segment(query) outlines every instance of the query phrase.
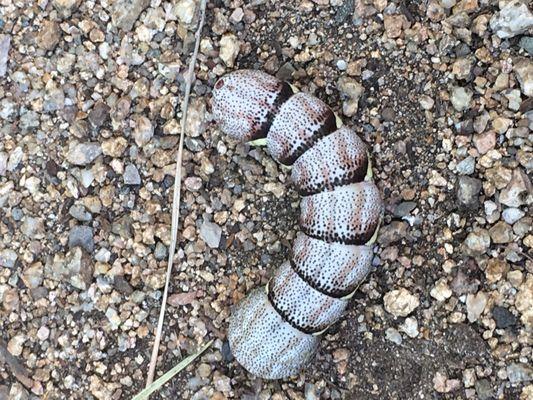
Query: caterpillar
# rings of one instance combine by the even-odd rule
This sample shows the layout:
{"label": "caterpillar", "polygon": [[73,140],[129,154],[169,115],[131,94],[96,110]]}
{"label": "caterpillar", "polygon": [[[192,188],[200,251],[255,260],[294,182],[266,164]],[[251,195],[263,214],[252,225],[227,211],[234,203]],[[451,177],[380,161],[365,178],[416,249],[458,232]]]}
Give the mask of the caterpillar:
{"label": "caterpillar", "polygon": [[378,189],[372,179],[372,171],[368,149],[355,132],[344,126],[341,121],[325,103],[310,94],[299,92],[289,84],[260,71],[238,70],[225,75],[216,82],[212,94],[212,111],[214,119],[222,132],[241,142],[265,141],[269,152],[277,162],[291,167],[291,180],[302,198],[300,206],[299,231],[294,242],[289,259],[278,268],[265,288],[255,289],[235,307],[229,320],[228,337],[230,348],[237,361],[252,374],[267,379],[281,379],[296,374],[311,360],[317,349],[321,334],[341,317],[350,299],[371,268],[374,244],[383,213],[383,203]]}

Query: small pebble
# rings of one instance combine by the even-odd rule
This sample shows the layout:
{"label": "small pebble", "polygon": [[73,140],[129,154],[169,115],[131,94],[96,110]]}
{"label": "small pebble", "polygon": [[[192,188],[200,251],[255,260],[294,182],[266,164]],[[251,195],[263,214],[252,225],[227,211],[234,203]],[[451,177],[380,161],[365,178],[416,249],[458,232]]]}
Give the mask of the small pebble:
{"label": "small pebble", "polygon": [[141,183],[141,178],[137,168],[133,165],[129,164],[125,167],[123,177],[125,186],[126,185],[140,185]]}
{"label": "small pebble", "polygon": [[93,232],[92,228],[87,226],[82,225],[78,225],[71,228],[69,235],[68,244],[69,248],[73,248],[77,246],[80,246],[90,253],[94,250],[94,245]]}
{"label": "small pebble", "polygon": [[222,229],[216,224],[208,221],[204,221],[200,228],[200,235],[201,239],[205,241],[208,246],[212,248],[218,248],[221,239]]}

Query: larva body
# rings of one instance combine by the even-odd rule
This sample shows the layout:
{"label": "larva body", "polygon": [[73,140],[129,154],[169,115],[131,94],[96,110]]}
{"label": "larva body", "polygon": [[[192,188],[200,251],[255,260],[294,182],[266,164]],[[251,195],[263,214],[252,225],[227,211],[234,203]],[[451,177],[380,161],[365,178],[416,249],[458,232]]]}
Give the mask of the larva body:
{"label": "larva body", "polygon": [[213,94],[213,114],[222,131],[237,140],[248,141],[266,137],[268,150],[276,161],[292,167],[292,180],[298,192],[303,196],[299,223],[302,232],[297,235],[290,258],[277,269],[269,283],[263,290],[257,288],[235,307],[229,322],[228,338],[233,355],[251,373],[269,379],[283,378],[297,373],[312,357],[318,345],[319,335],[342,316],[349,299],[371,268],[372,248],[383,210],[383,206],[379,191],[373,182],[367,148],[352,130],[342,127],[329,107],[320,100],[308,94],[295,92],[286,84],[260,71],[242,70],[227,74],[217,82]]}

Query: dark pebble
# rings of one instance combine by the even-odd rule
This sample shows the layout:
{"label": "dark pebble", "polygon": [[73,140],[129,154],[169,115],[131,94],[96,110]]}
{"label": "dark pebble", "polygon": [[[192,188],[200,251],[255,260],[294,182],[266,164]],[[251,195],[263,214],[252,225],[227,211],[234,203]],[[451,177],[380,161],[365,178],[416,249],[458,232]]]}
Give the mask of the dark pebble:
{"label": "dark pebble", "polygon": [[531,98],[528,98],[521,103],[519,110],[521,113],[525,113],[533,109],[533,97],[529,97]]}
{"label": "dark pebble", "polygon": [[173,186],[174,184],[175,179],[174,177],[166,174],[162,182],[162,186],[165,190]]}
{"label": "dark pebble", "polygon": [[391,122],[395,120],[396,116],[395,110],[390,107],[387,107],[383,109],[381,113],[383,120],[387,122]]}
{"label": "dark pebble", "polygon": [[287,62],[281,66],[278,71],[276,75],[278,79],[286,81],[291,80],[293,73],[296,71],[294,67],[290,62]]}
{"label": "dark pebble", "polygon": [[[44,299],[48,297],[49,291],[48,289],[42,286],[41,286],[34,289],[31,289],[30,291],[32,299],[36,301],[42,299]],[[2,399],[1,395],[0,398],[1,399]]]}
{"label": "dark pebble", "polygon": [[79,226],[74,226],[71,230],[69,235],[68,244],[68,248],[73,248],[79,246],[86,250],[87,252],[92,253],[94,249],[94,243],[92,227],[81,225]]}
{"label": "dark pebble", "polygon": [[533,56],[533,37],[529,36],[523,36],[520,40],[519,42],[519,46],[525,50],[528,54]]}
{"label": "dark pebble", "polygon": [[379,237],[378,242],[383,246],[387,246],[395,242],[399,241],[407,235],[408,225],[405,221],[392,221],[390,224],[386,225],[381,228]]}
{"label": "dark pebble", "polygon": [[403,202],[399,204],[395,207],[394,214],[397,217],[403,217],[409,215],[410,212],[416,207],[417,203],[415,202]]}
{"label": "dark pebble", "polygon": [[516,325],[517,321],[516,317],[507,309],[503,307],[499,306],[495,306],[492,311],[492,315],[496,322],[497,329],[504,329]]}
{"label": "dark pebble", "polygon": [[192,152],[198,152],[204,149],[205,145],[202,140],[201,140],[194,138],[185,138],[184,143],[186,148]]}
{"label": "dark pebble", "polygon": [[228,363],[232,362],[234,358],[228,341],[224,341],[221,350],[221,352],[224,362]]}
{"label": "dark pebble", "polygon": [[471,49],[470,48],[467,44],[463,43],[460,43],[459,45],[455,47],[454,51],[456,55],[456,57],[464,57],[470,54],[471,53]]}
{"label": "dark pebble", "polygon": [[93,107],[88,116],[89,121],[94,128],[98,128],[107,122],[109,118],[110,107],[102,101],[98,101]]}
{"label": "dark pebble", "polygon": [[344,22],[354,14],[355,5],[353,1],[343,1],[341,5],[338,7],[336,9],[334,20],[337,25],[343,24]]}
{"label": "dark pebble", "polygon": [[134,292],[132,287],[123,276],[115,276],[114,279],[114,285],[117,290],[122,293],[126,295],[129,295]]}
{"label": "dark pebble", "polygon": [[455,127],[457,134],[464,135],[468,135],[473,133],[474,131],[473,122],[472,118],[467,120],[461,121],[455,124]]}
{"label": "dark pebble", "polygon": [[482,379],[477,381],[476,380],[475,387],[479,400],[489,400],[493,399],[493,392],[491,384],[489,380],[485,379]]}
{"label": "dark pebble", "polygon": [[54,177],[56,176],[60,169],[59,165],[53,160],[48,160],[45,167],[47,172],[49,176]]}
{"label": "dark pebble", "polygon": [[459,177],[456,189],[456,194],[459,205],[465,208],[474,209],[478,208],[479,204],[479,195],[482,187],[482,183],[479,179],[473,178],[466,176]]}
{"label": "dark pebble", "polygon": [[22,209],[16,207],[12,209],[11,214],[13,218],[15,221],[19,221],[23,219],[24,214],[22,210]]}

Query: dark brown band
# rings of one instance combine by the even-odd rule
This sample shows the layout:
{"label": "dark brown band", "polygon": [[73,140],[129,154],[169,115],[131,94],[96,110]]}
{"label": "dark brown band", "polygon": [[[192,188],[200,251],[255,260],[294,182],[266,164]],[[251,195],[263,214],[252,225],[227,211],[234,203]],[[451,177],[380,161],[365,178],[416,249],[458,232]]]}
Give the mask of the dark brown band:
{"label": "dark brown band", "polygon": [[337,129],[336,122],[336,118],[334,113],[328,107],[325,117],[325,119],[321,126],[312,136],[308,138],[308,142],[301,145],[296,149],[293,153],[286,157],[280,158],[279,162],[285,165],[289,166],[293,164],[300,156],[312,147],[316,143],[322,138],[332,133]]}
{"label": "dark brown band", "polygon": [[313,234],[300,223],[300,229],[308,236],[312,238],[317,239],[329,243],[337,242],[338,243],[350,245],[365,245],[373,236],[379,224],[379,220],[369,228],[367,232],[360,234],[351,235],[350,239],[342,238],[338,235],[332,235],[322,236]]}
{"label": "dark brown band", "polygon": [[278,113],[280,108],[294,93],[294,92],[290,85],[286,82],[281,82],[281,88],[277,96],[272,105],[272,110],[267,115],[265,121],[257,131],[257,133],[249,140],[251,141],[263,138],[266,138],[275,117]]}
{"label": "dark brown band", "polygon": [[315,329],[305,328],[298,326],[293,320],[289,318],[287,314],[277,307],[277,306],[270,287],[268,287],[267,296],[270,303],[274,309],[280,316],[283,320],[294,328],[303,333],[308,334],[313,334],[324,331],[324,328],[319,328]]}
{"label": "dark brown band", "polygon": [[301,271],[293,260],[292,255],[289,260],[292,270],[308,285],[315,290],[331,298],[340,299],[352,293],[356,289],[360,282],[357,282],[347,288],[343,289],[336,289],[329,291],[321,287],[319,283],[310,276],[306,275]]}
{"label": "dark brown band", "polygon": [[362,182],[365,178],[367,173],[368,167],[368,159],[365,155],[363,162],[356,170],[352,171],[348,174],[346,174],[342,177],[336,178],[332,181],[328,183],[322,183],[318,185],[311,185],[306,188],[298,188],[298,192],[300,196],[308,196],[322,192],[327,191],[333,191],[335,188],[351,184],[356,183]]}

